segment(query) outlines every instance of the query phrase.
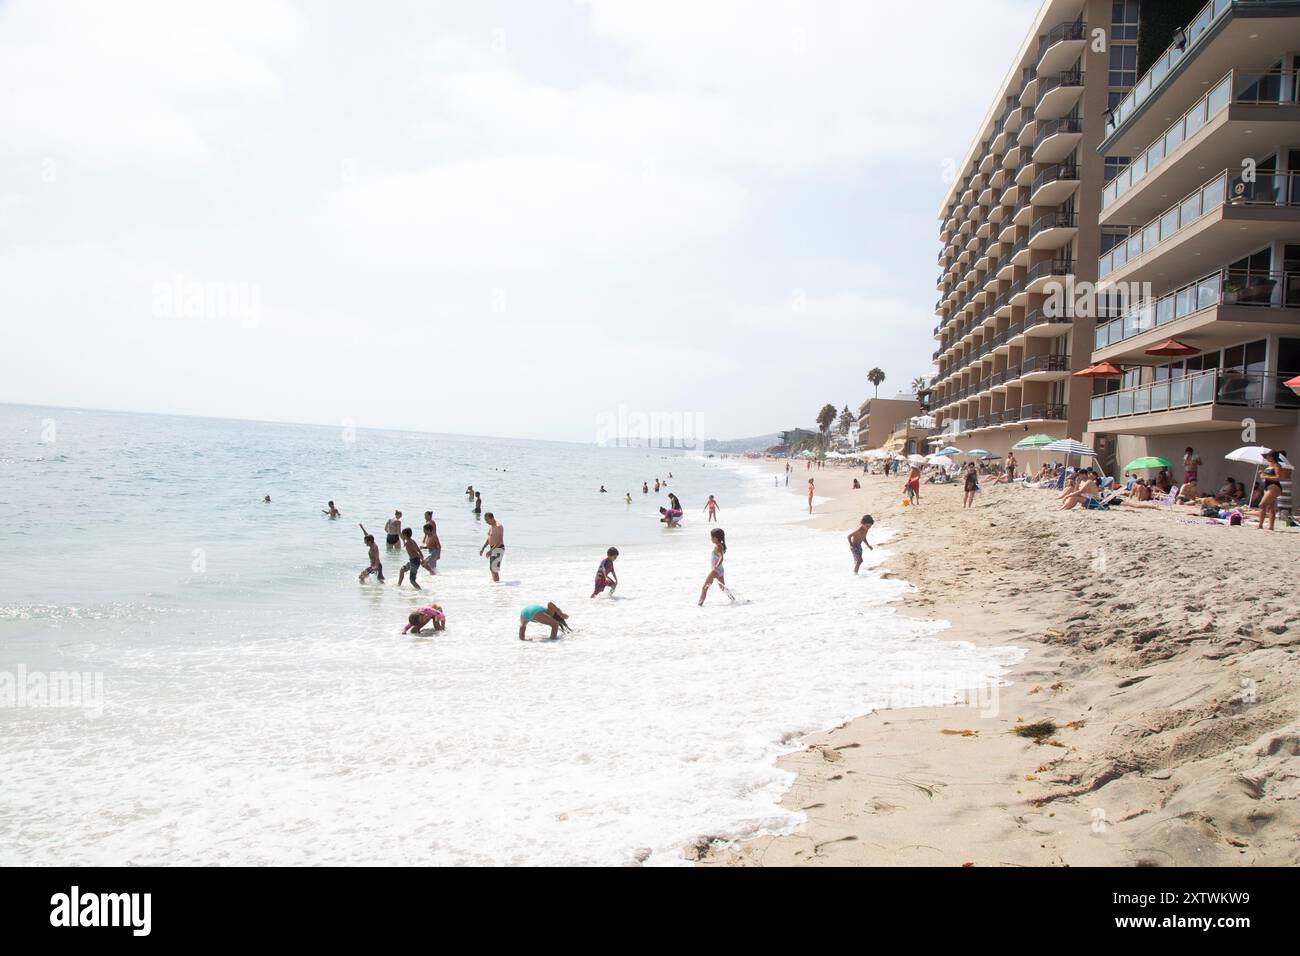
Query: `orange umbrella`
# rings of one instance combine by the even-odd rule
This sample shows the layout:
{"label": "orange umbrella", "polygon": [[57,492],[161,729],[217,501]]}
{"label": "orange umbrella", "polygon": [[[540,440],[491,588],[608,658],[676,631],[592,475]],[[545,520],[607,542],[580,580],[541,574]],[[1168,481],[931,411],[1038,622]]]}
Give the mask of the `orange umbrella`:
{"label": "orange umbrella", "polygon": [[1295,391],[1300,395],[1300,376],[1298,376],[1284,383],[1285,385]]}
{"label": "orange umbrella", "polygon": [[1150,349],[1146,350],[1146,354],[1156,356],[1167,356],[1172,357],[1198,353],[1198,349],[1180,342],[1175,339],[1170,339]]}
{"label": "orange umbrella", "polygon": [[1074,373],[1074,377],[1093,378],[1105,378],[1122,377],[1123,371],[1112,363],[1108,361],[1103,362]]}

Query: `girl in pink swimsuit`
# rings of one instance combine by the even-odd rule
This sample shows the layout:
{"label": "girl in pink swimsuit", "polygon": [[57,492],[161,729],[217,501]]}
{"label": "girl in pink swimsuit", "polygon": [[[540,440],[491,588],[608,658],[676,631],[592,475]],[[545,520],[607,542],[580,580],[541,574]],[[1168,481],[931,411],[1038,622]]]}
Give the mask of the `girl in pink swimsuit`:
{"label": "girl in pink swimsuit", "polygon": [[445,614],[440,605],[432,604],[416,610],[409,615],[408,624],[402,629],[403,636],[409,632],[419,635],[424,627],[431,625],[435,632],[445,631]]}

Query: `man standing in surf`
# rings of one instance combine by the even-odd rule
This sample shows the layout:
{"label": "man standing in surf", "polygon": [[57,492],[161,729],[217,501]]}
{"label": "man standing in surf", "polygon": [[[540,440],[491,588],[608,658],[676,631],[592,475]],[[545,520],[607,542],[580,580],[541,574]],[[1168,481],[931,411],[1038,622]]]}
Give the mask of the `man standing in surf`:
{"label": "man standing in surf", "polygon": [[494,582],[500,582],[499,573],[504,552],[504,526],[497,522],[492,512],[490,512],[484,515],[484,519],[489,527],[487,539],[480,550],[480,557],[486,552],[489,563],[489,569]]}

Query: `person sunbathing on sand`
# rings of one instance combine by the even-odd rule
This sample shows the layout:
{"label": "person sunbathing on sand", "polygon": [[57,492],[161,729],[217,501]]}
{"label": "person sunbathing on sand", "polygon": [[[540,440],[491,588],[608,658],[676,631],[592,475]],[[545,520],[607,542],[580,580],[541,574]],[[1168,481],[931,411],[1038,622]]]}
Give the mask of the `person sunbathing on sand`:
{"label": "person sunbathing on sand", "polygon": [[1076,490],[1063,500],[1060,510],[1070,510],[1082,503],[1088,498],[1097,496],[1099,492],[1099,486],[1096,478],[1092,476],[1090,472],[1084,472],[1082,482],[1076,486]]}
{"label": "person sunbathing on sand", "polygon": [[518,635],[520,641],[524,641],[526,628],[529,623],[539,623],[551,628],[550,639],[555,640],[560,631],[568,632],[572,629],[567,625],[568,615],[551,601],[545,605],[535,604],[527,606],[521,611]]}

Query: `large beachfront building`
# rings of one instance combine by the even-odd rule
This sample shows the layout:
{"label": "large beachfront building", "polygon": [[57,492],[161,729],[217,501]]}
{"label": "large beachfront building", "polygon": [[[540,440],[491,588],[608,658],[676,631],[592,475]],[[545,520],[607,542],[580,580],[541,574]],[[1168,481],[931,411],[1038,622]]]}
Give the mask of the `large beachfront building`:
{"label": "large beachfront building", "polygon": [[866,450],[882,448],[898,426],[921,414],[921,405],[915,396],[900,395],[893,399],[868,398],[860,404],[857,425],[857,448]]}
{"label": "large beachfront building", "polygon": [[1300,4],[1267,0],[1213,0],[1196,12],[1109,116],[1097,154],[1109,157],[1112,174],[1100,194],[1086,198],[1098,210],[1101,244],[1097,274],[1103,282],[1147,295],[1110,321],[1099,321],[1093,333],[1091,361],[1113,363],[1123,374],[1091,384],[1087,440],[1116,450],[1120,464],[1149,453],[1180,463],[1188,445],[1207,463],[1203,471],[1215,484],[1228,475],[1249,481],[1249,468],[1222,460],[1228,450],[1254,443],[1300,452],[1300,398],[1283,384],[1300,372]]}
{"label": "large beachfront building", "polygon": [[1105,136],[1107,109],[1121,101],[1136,81],[1139,4],[1134,0],[1045,0],[986,116],[941,208],[936,373],[929,402],[945,441],[963,440],[1000,454],[1029,432],[1079,437],[1087,427],[1092,383],[1071,375],[1089,364],[1095,322],[1054,306],[1052,290],[1096,280],[1102,240],[1098,219],[1107,163],[1097,149]]}

